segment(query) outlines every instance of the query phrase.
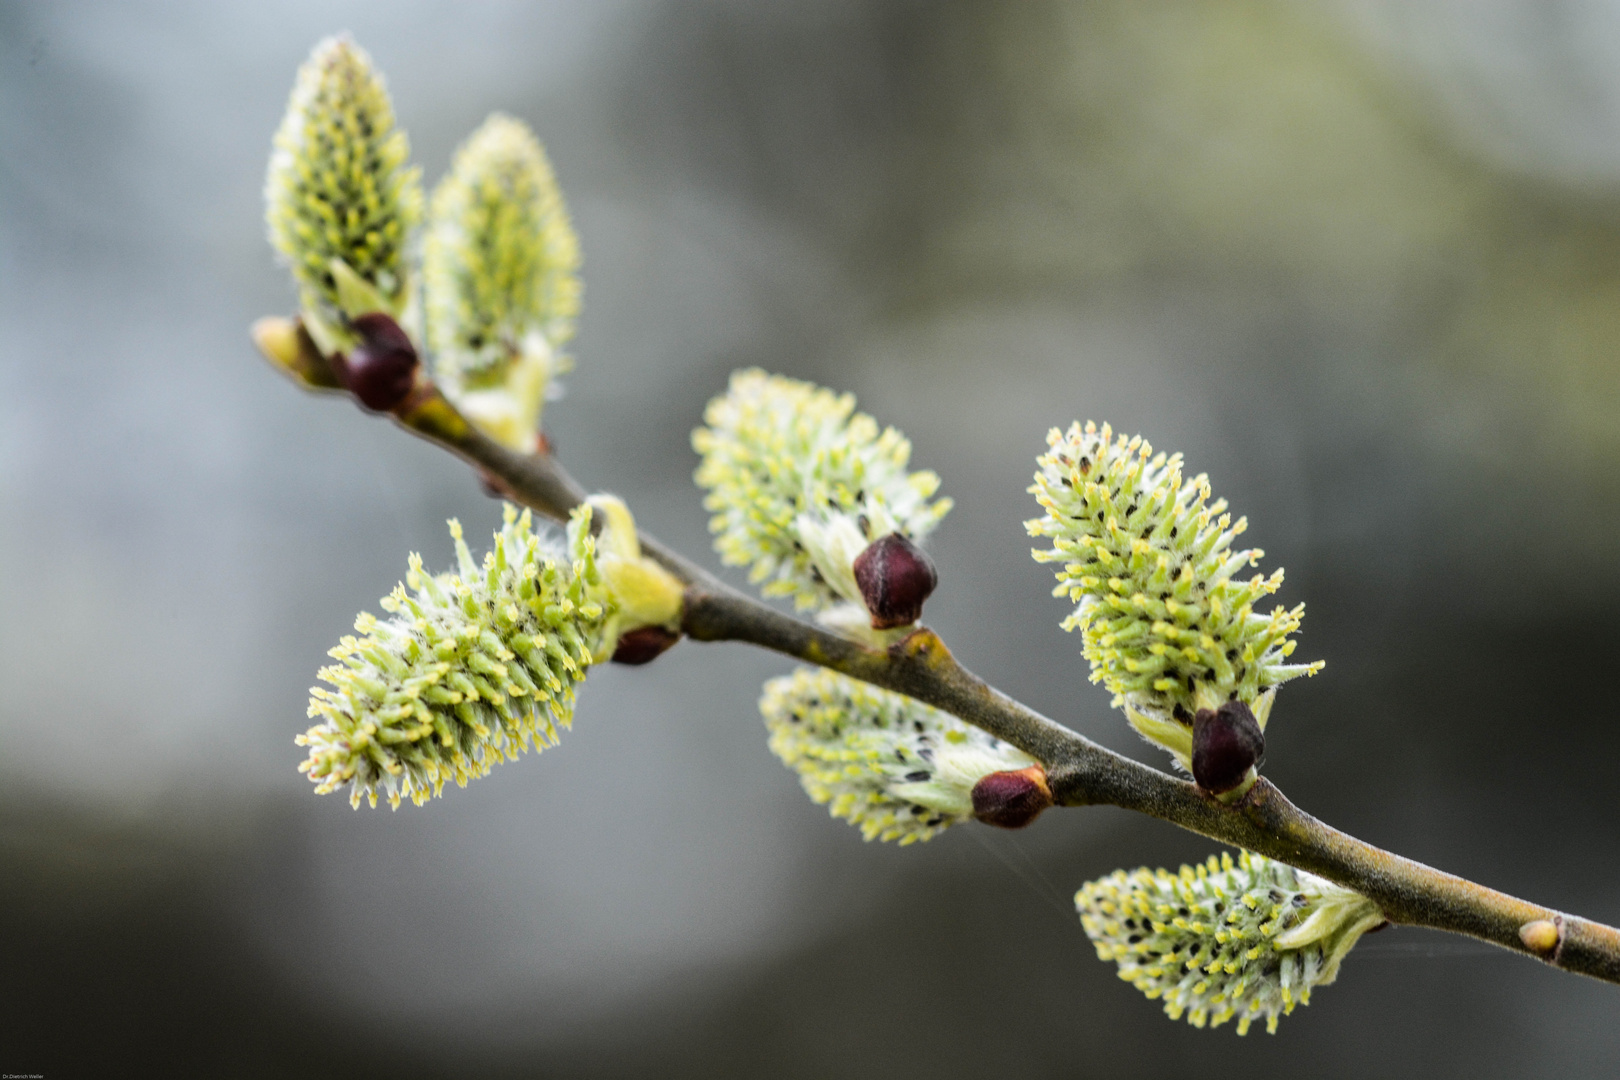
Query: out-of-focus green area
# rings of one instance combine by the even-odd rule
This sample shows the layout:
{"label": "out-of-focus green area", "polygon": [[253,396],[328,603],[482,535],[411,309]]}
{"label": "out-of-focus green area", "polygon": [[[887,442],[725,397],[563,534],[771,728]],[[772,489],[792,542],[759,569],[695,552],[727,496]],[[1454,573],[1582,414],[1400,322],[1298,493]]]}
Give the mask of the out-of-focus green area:
{"label": "out-of-focus green area", "polygon": [[760,682],[789,665],[743,649],[684,644],[649,668],[594,671],[564,742],[420,809],[354,813],[295,773],[307,688],[330,645],[402,575],[409,550],[446,565],[443,518],[458,515],[475,537],[499,519],[464,467],[339,402],[301,397],[251,355],[246,323],[294,302],[261,234],[263,161],[297,64],[319,36],[350,28],[381,65],[430,183],[484,114],[510,110],[544,138],[581,232],[587,297],[568,398],[547,407],[548,434],[582,481],[624,495],[646,527],[698,556],[708,548],[686,435],[732,368],[754,364],[857,392],[863,409],[904,429],[958,504],[932,546],[943,580],[927,614],[965,662],[1014,695],[1118,749],[1151,757],[1092,685],[1019,522],[1036,511],[1024,489],[1047,427],[1091,417],[1187,454],[1290,576],[1280,600],[1308,604],[1300,655],[1329,661],[1321,677],[1285,689],[1272,719],[1267,773],[1308,810],[1377,844],[1569,911],[1620,922],[1613,693],[1620,567],[1620,4],[1231,2],[815,3],[791,4],[0,5],[0,684],[0,1071],[63,1076],[957,1076],[1612,1076],[1620,1066],[1615,990],[1458,940],[1398,929],[1371,937],[1274,1039],[1175,1025],[1095,959],[1068,901],[1077,885],[1120,866],[1181,864],[1214,848],[1166,826],[1105,809],[1054,813],[1020,835],[969,826],[903,851],[871,845],[812,805],[769,753],[755,707]]}

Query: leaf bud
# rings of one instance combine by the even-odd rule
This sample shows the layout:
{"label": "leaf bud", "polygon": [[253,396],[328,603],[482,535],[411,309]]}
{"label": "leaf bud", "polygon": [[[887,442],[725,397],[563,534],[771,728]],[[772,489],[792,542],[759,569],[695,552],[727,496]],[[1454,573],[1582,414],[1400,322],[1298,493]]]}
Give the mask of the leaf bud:
{"label": "leaf bud", "polygon": [[1561,935],[1559,927],[1555,922],[1548,920],[1535,920],[1523,924],[1519,929],[1519,935],[1524,944],[1535,953],[1544,955],[1553,953],[1561,942]]}
{"label": "leaf bud", "polygon": [[973,816],[981,822],[1007,829],[1018,829],[1029,825],[1046,809],[1055,805],[1044,768],[1038,764],[1024,769],[993,772],[979,779],[971,790]]}
{"label": "leaf bud", "polygon": [[416,350],[409,337],[393,318],[381,312],[372,312],[352,319],[352,327],[361,340],[338,364],[345,385],[364,407],[376,413],[393,410],[408,397],[414,386],[418,360]]}
{"label": "leaf bud", "polygon": [[901,532],[891,532],[868,545],[853,562],[854,577],[871,616],[871,623],[874,629],[889,629],[915,623],[919,618],[925,601],[937,586],[938,578],[934,564],[927,554]]}
{"label": "leaf bud", "polygon": [[1245,702],[1235,699],[1224,703],[1216,709],[1199,709],[1194,716],[1191,767],[1194,778],[1200,787],[1216,795],[1234,791],[1252,781],[1254,768],[1263,760],[1265,744],[1264,735],[1254,714]]}

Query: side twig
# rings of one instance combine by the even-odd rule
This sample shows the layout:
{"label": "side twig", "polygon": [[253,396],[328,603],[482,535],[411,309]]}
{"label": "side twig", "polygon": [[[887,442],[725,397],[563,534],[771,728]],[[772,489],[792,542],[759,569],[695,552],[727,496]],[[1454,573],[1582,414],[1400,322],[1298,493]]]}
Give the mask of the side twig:
{"label": "side twig", "polygon": [[[1024,750],[1045,764],[1056,800],[1063,805],[1112,805],[1157,817],[1191,831],[1302,868],[1370,898],[1391,923],[1428,927],[1474,937],[1573,972],[1620,984],[1620,930],[1524,901],[1385,851],[1336,830],[1296,807],[1273,785],[1262,778],[1241,800],[1226,806],[1184,781],[1115,753],[999,692],[959,664],[934,632],[922,627],[887,650],[879,650],[782,613],[727,585],[706,570],[643,533],[643,549],[688,585],[682,631],[694,640],[746,642],[831,669],[936,706]],[[503,495],[558,520],[585,497],[585,492],[548,453],[520,456],[478,432],[432,385],[425,385],[394,413],[398,424],[471,462]]]}

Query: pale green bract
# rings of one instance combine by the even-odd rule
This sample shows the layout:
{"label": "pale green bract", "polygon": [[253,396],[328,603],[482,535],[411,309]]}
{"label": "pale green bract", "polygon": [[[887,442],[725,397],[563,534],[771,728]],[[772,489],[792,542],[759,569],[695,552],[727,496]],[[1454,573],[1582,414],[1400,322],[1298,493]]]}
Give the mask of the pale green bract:
{"label": "pale green bract", "polygon": [[727,393],[712,400],[705,411],[706,427],[693,432],[693,446],[703,457],[694,478],[708,492],[703,505],[714,513],[710,523],[721,559],[728,565],[746,565],[766,596],[792,596],[799,610],[822,610],[843,602],[864,608],[852,569],[853,560],[874,540],[897,531],[916,541],[927,535],[951,508],[950,498],[931,499],[940,483],[932,471],[907,472],[911,446],[895,428],[880,429],[871,416],[855,412],[855,399],[809,383],[750,369],[733,373]]}
{"label": "pale green bract", "polygon": [[312,688],[309,714],[321,721],[296,739],[310,751],[301,768],[324,794],[349,784],[352,806],[365,796],[374,807],[380,791],[394,808],[407,796],[419,806],[451,780],[461,785],[533,746],[539,750],[556,743],[559,727],[571,727],[575,692],[602,646],[604,626],[614,612],[596,558],[589,505],[575,511],[564,539],[534,532],[529,512],[506,506],[503,524],[481,566],[472,558],[458,523],[451,521],[459,572],[428,575],[413,553],[407,580],[381,602],[388,619],[362,613],[355,625],[362,638],[346,637],[330,653],[338,662],[318,674],[332,689]]}
{"label": "pale green bract", "polygon": [[407,247],[421,213],[419,171],[406,165],[410,149],[405,134],[397,129],[388,93],[368,54],[345,36],[320,41],[300,70],[282,123],[275,137],[266,180],[266,217],[271,244],[287,261],[299,286],[306,326],[326,353],[348,344],[343,318],[380,310],[402,319],[410,299]]}
{"label": "pale green bract", "polygon": [[1083,926],[1102,960],[1117,962],[1120,976],[1153,999],[1163,999],[1166,1014],[1200,1027],[1236,1020],[1238,1035],[1246,1034],[1253,1021],[1264,1017],[1268,1032],[1275,1032],[1279,1017],[1308,1002],[1313,988],[1334,982],[1343,959],[1364,933],[1385,921],[1373,901],[1318,877],[1244,851],[1235,863],[1229,853],[1173,874],[1163,870],[1119,871],[1081,887],[1075,898]]}
{"label": "pale green bract", "polygon": [[793,674],[766,682],[760,707],[770,734],[769,749],[799,775],[804,789],[817,804],[827,804],[832,815],[858,827],[866,840],[898,840],[901,845],[925,840],[972,817],[971,790],[980,779],[993,772],[1025,769],[1037,763],[1021,751],[924,703],[824,669],[799,667]]}
{"label": "pale green bract", "polygon": [[559,350],[572,336],[580,305],[579,246],[560,191],[541,144],[523,122],[498,113],[490,116],[457,152],[451,170],[435,189],[424,243],[423,268],[428,340],[434,352],[436,380],[462,411],[496,439],[525,453],[535,448],[543,402],[556,377],[570,369],[572,360]]}
{"label": "pale green bract", "polygon": [[1304,605],[1259,614],[1254,605],[1281,586],[1283,571],[1241,579],[1234,575],[1261,559],[1261,550],[1231,551],[1231,542],[1247,528],[1246,518],[1232,523],[1223,498],[1209,504],[1210,486],[1204,474],[1183,482],[1180,455],[1155,454],[1141,437],[1114,437],[1109,425],[1075,424],[1065,433],[1052,429],[1032,488],[1046,516],[1024,523],[1032,536],[1051,538],[1052,548],[1032,551],[1036,561],[1061,563],[1055,595],[1078,602],[1064,629],[1082,629],[1084,654],[1091,664],[1091,680],[1105,684],[1141,735],[1171,751],[1183,767],[1190,767],[1192,721],[1196,711],[1236,698],[1250,705],[1264,728],[1277,685],[1322,669],[1323,663],[1287,664],[1297,644],[1289,637],[1300,625]]}

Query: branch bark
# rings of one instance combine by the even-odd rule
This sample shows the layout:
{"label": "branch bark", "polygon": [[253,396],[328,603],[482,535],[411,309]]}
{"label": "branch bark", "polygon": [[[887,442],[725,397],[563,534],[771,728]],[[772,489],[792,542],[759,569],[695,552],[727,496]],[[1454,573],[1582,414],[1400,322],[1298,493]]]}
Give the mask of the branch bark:
{"label": "branch bark", "polygon": [[[1522,900],[1380,849],[1334,829],[1299,809],[1263,777],[1235,804],[1222,804],[1192,784],[1113,752],[999,692],[959,664],[935,632],[922,627],[886,650],[879,650],[782,613],[733,588],[693,562],[643,533],[642,548],[688,585],[683,631],[696,641],[744,641],[905,694],[942,709],[1024,750],[1045,764],[1056,801],[1067,806],[1111,805],[1144,813],[1221,842],[1244,848],[1318,875],[1370,898],[1392,923],[1428,927],[1473,937],[1538,959],[1561,969],[1620,984],[1620,930]],[[449,450],[476,466],[488,481],[514,501],[562,520],[586,493],[548,453],[520,456],[483,435],[428,383],[394,412],[400,426]]]}

